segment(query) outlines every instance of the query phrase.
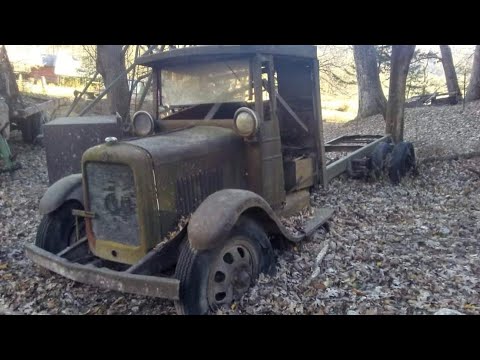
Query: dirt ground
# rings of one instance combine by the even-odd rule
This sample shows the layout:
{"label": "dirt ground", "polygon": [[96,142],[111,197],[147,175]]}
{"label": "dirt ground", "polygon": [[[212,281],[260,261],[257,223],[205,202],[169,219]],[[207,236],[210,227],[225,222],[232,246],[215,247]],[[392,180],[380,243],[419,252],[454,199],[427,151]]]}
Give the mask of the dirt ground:
{"label": "dirt ground", "polygon": [[[250,314],[432,314],[444,307],[467,314],[480,314],[479,280],[480,270],[480,158],[423,162],[427,159],[442,158],[454,154],[465,154],[480,151],[480,103],[472,103],[463,112],[461,106],[414,109],[406,109],[406,139],[414,142],[421,162],[418,177],[405,179],[400,186],[393,187],[387,180],[371,183],[341,177],[333,180],[328,189],[311,194],[315,206],[329,206],[336,210],[329,234],[318,233],[311,241],[277,254],[277,275],[269,277],[264,275],[239,303],[218,313]],[[25,314],[175,314],[173,302],[118,293],[76,283],[40,269],[32,264],[24,255],[24,244],[33,242],[40,219],[38,203],[48,185],[44,149],[38,146],[22,144],[20,134],[14,132],[10,144],[23,168],[12,174],[0,174],[0,313],[11,312]],[[383,120],[378,116],[346,124],[325,124],[325,139],[331,139],[342,134],[363,133],[383,133]],[[319,276],[310,283],[305,283],[315,270],[315,259],[328,243],[328,250],[321,264]]]}

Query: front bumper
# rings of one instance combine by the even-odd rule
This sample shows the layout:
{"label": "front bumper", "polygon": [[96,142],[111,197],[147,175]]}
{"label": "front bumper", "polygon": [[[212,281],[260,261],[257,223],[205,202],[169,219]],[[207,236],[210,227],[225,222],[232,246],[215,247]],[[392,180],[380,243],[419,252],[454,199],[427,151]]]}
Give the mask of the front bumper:
{"label": "front bumper", "polygon": [[84,265],[70,261],[58,255],[53,254],[42,249],[32,244],[26,245],[26,256],[38,265],[51,271],[67,278],[78,282],[101,287],[107,289],[123,292],[174,300],[179,300],[179,280],[170,278],[135,274],[125,271],[116,271],[106,268],[99,268],[89,264]]}

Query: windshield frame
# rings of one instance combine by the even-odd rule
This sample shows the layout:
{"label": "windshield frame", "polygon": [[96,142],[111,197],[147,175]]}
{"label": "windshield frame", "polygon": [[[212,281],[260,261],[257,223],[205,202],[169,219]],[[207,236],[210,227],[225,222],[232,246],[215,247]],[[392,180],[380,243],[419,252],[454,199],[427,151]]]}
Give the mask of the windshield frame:
{"label": "windshield frame", "polygon": [[[215,56],[214,58],[200,59],[189,62],[188,63],[193,65],[205,63],[213,63],[225,61],[246,60],[248,68],[248,97],[249,101],[255,102],[255,98],[253,88],[254,88],[253,83],[253,55],[243,55],[227,56]],[[160,108],[166,106],[163,103],[162,75],[162,71],[166,67],[154,67],[154,77],[156,90],[156,94],[153,105],[155,106],[154,113],[156,114],[156,118],[159,119],[161,114]],[[197,104],[191,104],[183,106],[180,105],[171,107],[178,109],[183,109],[210,103],[199,103]],[[219,104],[228,103],[228,101],[223,102]]]}

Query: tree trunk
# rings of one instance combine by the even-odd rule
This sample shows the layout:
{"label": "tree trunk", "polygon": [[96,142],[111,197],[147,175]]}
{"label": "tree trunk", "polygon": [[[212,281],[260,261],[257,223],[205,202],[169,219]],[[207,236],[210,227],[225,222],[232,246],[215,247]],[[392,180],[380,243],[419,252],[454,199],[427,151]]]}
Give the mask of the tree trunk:
{"label": "tree trunk", "polygon": [[451,49],[449,45],[440,45],[440,49],[442,58],[442,63],[445,75],[447,87],[449,93],[457,93],[457,98],[456,96],[457,101],[461,99],[461,93],[453,60]]}
{"label": "tree trunk", "polygon": [[381,113],[385,118],[386,103],[386,99],[384,95],[380,81],[377,63],[377,54],[373,45],[354,45],[354,58],[355,62],[358,86],[359,106],[357,118],[363,118]]}
{"label": "tree trunk", "polygon": [[390,82],[389,95],[386,114],[386,133],[391,134],[395,143],[403,141],[404,123],[404,111],[406,84],[410,63],[415,50],[415,45],[393,45],[392,49]]}
{"label": "tree trunk", "polygon": [[480,99],[480,45],[476,45],[473,63],[471,76],[469,84],[466,92],[465,99],[467,101],[472,101]]}
{"label": "tree trunk", "polygon": [[114,114],[118,112],[122,118],[124,124],[129,123],[129,111],[130,107],[129,100],[129,93],[128,82],[126,73],[122,75],[126,70],[125,65],[124,53],[122,51],[122,45],[97,45],[97,70],[102,76],[106,87],[119,77],[121,75],[121,79],[114,85],[108,94],[110,114]]}
{"label": "tree trunk", "polygon": [[23,109],[24,107],[23,103],[16,80],[14,72],[10,62],[8,56],[5,46],[0,46],[0,96],[4,98],[7,105],[8,105],[10,112],[10,117],[17,110]]}

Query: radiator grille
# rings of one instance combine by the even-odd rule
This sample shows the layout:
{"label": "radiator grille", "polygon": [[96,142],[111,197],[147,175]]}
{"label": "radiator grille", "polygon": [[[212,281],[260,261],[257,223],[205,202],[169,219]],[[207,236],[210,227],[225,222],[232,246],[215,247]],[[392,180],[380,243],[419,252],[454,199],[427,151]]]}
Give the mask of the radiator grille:
{"label": "radiator grille", "polygon": [[133,246],[139,245],[139,229],[136,212],[137,205],[134,178],[131,168],[125,165],[98,163],[88,163],[86,166],[86,178],[88,186],[88,195],[90,210],[95,213],[95,217],[92,221],[93,231],[96,239],[107,240]]}
{"label": "radiator grille", "polygon": [[223,174],[222,169],[212,169],[176,179],[176,200],[177,210],[180,215],[189,215],[200,205],[203,200],[211,194],[223,188]]}

